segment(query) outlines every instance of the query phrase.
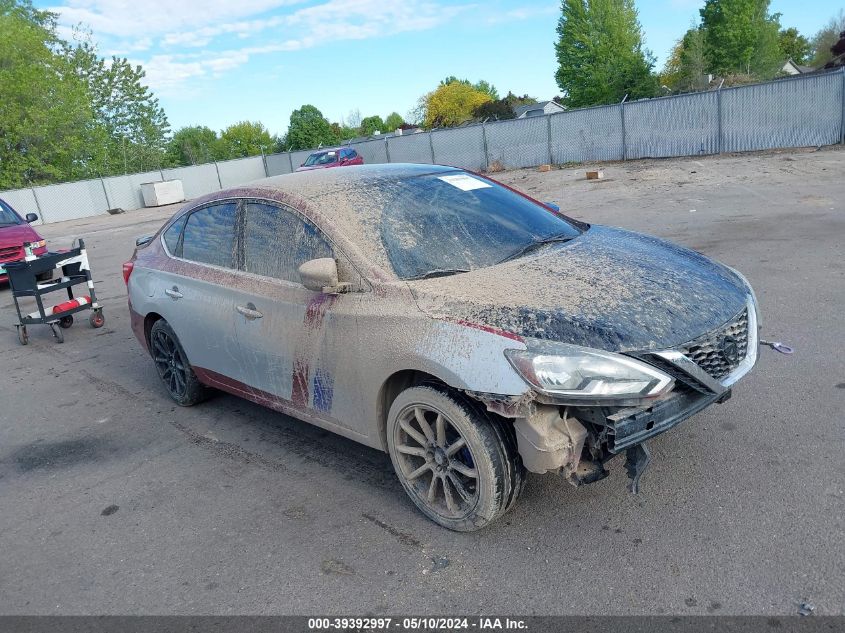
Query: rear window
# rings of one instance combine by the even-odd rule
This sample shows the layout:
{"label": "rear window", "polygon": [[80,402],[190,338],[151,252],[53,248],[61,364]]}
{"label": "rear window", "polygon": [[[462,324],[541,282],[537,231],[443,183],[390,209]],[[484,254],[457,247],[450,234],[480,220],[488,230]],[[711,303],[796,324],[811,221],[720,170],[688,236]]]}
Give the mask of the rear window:
{"label": "rear window", "polygon": [[179,240],[187,216],[183,216],[172,224],[164,233],[164,240],[168,250],[173,256],[181,257],[181,250]]}
{"label": "rear window", "polygon": [[192,261],[229,268],[233,268],[235,259],[235,241],[236,203],[226,203],[207,207],[194,212],[189,215],[186,222],[182,242],[182,257]]}

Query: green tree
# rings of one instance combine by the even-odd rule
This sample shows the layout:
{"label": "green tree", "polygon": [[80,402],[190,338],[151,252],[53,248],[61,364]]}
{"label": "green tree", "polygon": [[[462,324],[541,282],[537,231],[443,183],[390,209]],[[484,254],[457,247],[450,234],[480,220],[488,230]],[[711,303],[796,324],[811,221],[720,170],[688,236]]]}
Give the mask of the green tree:
{"label": "green tree", "polygon": [[99,140],[100,155],[95,158],[97,169],[101,174],[142,171],[160,167],[165,159],[169,126],[164,110],[144,82],[145,72],[140,65],[133,66],[127,59],[114,56],[108,61],[98,55],[89,33],[81,33],[82,39],[74,46],[64,44],[64,51],[78,77],[86,84],[91,99]]}
{"label": "green tree", "polygon": [[662,85],[666,86],[672,90],[677,90],[680,83],[681,62],[681,58],[683,51],[683,38],[675,43],[671,50],[662,70],[659,75],[659,79]]}
{"label": "green tree", "polygon": [[87,176],[90,164],[86,152],[91,143],[93,122],[90,99],[85,86],[74,74],[66,58],[56,51],[60,43],[55,34],[56,14],[35,9],[29,1],[0,0],[0,188],[11,188]]}
{"label": "green tree", "polygon": [[473,88],[477,91],[481,92],[489,96],[491,100],[495,100],[499,99],[498,91],[494,86],[485,80],[480,80],[474,84],[467,79],[458,79],[456,76],[452,75],[441,81],[438,87],[443,87],[453,83],[460,83]]}
{"label": "green tree", "polygon": [[473,118],[475,109],[487,102],[491,101],[489,94],[479,91],[467,82],[459,81],[453,81],[447,84],[442,84],[434,91],[423,97],[422,102],[424,113],[424,123],[426,127],[449,127],[458,125]]}
{"label": "green tree", "polygon": [[182,128],[175,132],[168,143],[167,150],[168,163],[174,165],[194,165],[212,162],[220,155],[219,138],[215,131],[205,126],[190,126]]}
{"label": "green tree", "polygon": [[301,108],[292,112],[286,138],[286,142],[290,148],[295,150],[315,148],[320,145],[332,145],[339,142],[336,133],[320,111],[314,105],[303,105]]}
{"label": "green tree", "polygon": [[403,117],[396,112],[391,112],[384,121],[384,127],[386,131],[392,132],[399,128],[405,124]]}
{"label": "green tree", "polygon": [[218,158],[225,160],[259,155],[263,152],[268,152],[272,150],[275,144],[274,139],[261,122],[242,121],[231,125],[220,133]]}
{"label": "green tree", "polygon": [[705,55],[704,32],[699,28],[693,27],[688,30],[682,38],[678,41],[673,49],[661,75],[661,81],[672,90],[684,92],[698,90],[703,90],[707,88],[707,63]]}
{"label": "green tree", "polygon": [[845,9],[841,9],[838,14],[831,18],[825,26],[813,37],[812,42],[813,54],[811,64],[815,67],[822,67],[834,57],[831,48],[840,38],[840,33],[845,30]]}
{"label": "green tree", "polygon": [[797,28],[789,27],[791,28],[780,30],[778,38],[779,49],[784,60],[791,59],[794,63],[803,65],[809,61],[812,51],[812,46],[809,40],[798,32]]}
{"label": "green tree", "polygon": [[775,75],[782,61],[778,42],[779,26],[779,14],[769,14],[770,0],[706,0],[704,6],[700,11],[705,38],[705,52],[710,72],[720,75],[744,74],[766,79]]}
{"label": "green tree", "polygon": [[633,0],[562,0],[562,9],[557,28],[559,38],[555,46],[559,66],[554,78],[563,92],[563,103],[569,107],[580,107],[618,102],[627,94],[630,99],[635,99],[655,96],[659,89],[657,78],[652,72],[654,57],[643,46],[642,32]]}
{"label": "green tree", "polygon": [[538,101],[536,97],[532,97],[527,94],[520,96],[516,95],[509,91],[504,99],[510,106],[514,110],[518,107],[535,103]]}
{"label": "green tree", "polygon": [[353,128],[339,123],[333,122],[331,125],[332,132],[336,140],[335,142],[341,142],[350,140],[360,135],[360,128]]}
{"label": "green tree", "polygon": [[385,132],[385,124],[379,115],[372,115],[361,120],[360,129],[362,136],[370,136],[378,132]]}
{"label": "green tree", "polygon": [[499,95],[497,89],[493,85],[488,82],[484,80],[480,80],[472,86],[478,91],[488,95],[490,99],[495,101],[499,99]]}
{"label": "green tree", "polygon": [[476,108],[473,113],[474,117],[483,121],[488,119],[497,120],[515,119],[515,114],[513,109],[509,102],[505,97],[494,101],[487,101]]}

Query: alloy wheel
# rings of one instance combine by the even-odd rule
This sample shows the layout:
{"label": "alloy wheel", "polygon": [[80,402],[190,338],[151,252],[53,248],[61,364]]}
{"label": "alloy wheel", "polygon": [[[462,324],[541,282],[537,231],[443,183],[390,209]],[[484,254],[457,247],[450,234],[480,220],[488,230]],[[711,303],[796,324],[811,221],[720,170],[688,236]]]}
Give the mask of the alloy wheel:
{"label": "alloy wheel", "polygon": [[185,360],[175,340],[164,331],[155,331],[152,337],[153,357],[156,368],[161,378],[173,396],[179,398],[185,395],[187,386],[187,370]]}
{"label": "alloy wheel", "polygon": [[401,472],[416,497],[433,511],[446,518],[458,518],[466,516],[475,508],[479,497],[478,474],[466,440],[444,414],[427,405],[417,404],[408,407],[399,414],[398,423],[395,428],[395,447]]}

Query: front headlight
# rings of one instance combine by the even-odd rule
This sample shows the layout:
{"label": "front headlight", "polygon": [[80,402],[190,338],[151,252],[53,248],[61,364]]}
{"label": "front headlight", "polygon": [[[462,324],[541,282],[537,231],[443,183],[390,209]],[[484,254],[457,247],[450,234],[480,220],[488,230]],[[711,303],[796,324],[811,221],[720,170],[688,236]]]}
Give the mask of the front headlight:
{"label": "front headlight", "polygon": [[527,382],[543,392],[575,399],[608,400],[654,397],[668,390],[673,384],[673,378],[646,364],[623,355],[564,344],[555,345],[554,354],[511,349],[505,351],[505,355],[516,370]]}

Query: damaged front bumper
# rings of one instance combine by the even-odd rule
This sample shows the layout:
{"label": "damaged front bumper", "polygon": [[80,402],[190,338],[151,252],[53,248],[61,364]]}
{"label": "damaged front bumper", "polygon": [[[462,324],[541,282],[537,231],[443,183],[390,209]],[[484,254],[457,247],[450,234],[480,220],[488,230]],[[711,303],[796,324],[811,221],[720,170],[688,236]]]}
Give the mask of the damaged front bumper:
{"label": "damaged front bumper", "polygon": [[[755,366],[758,356],[758,324],[756,302],[750,296],[746,307],[735,317],[721,327],[677,348],[628,354],[657,368],[674,379],[672,391],[653,399],[628,403],[605,404],[557,400],[554,394],[530,391],[519,397],[505,397],[476,393],[469,393],[484,403],[489,410],[513,421],[519,451],[526,469],[536,473],[559,472],[575,485],[596,481],[608,475],[603,465],[621,452],[626,454],[628,475],[632,478],[631,490],[636,491],[638,479],[649,462],[649,454],[644,444],[646,440],[668,430],[712,404],[725,402],[731,395],[731,387]],[[734,347],[733,355],[725,346],[729,341]]]}
{"label": "damaged front bumper", "polygon": [[719,394],[706,395],[693,391],[674,391],[648,405],[626,408],[610,413],[606,409],[592,408],[571,408],[571,414],[601,427],[600,439],[610,453],[615,454],[657,435],[673,427],[713,404],[727,401],[731,395],[731,391],[727,390]]}
{"label": "damaged front bumper", "polygon": [[691,389],[680,387],[667,394],[640,406],[622,407],[581,407],[560,405],[533,400],[507,400],[486,398],[481,394],[472,394],[485,402],[489,410],[513,419],[514,428],[522,461],[527,470],[540,474],[552,472],[561,474],[574,485],[582,485],[603,479],[608,474],[603,465],[620,453],[626,453],[628,473],[632,480],[631,490],[636,491],[638,481],[649,460],[643,442],[673,427],[714,403],[725,402],[732,395],[729,389],[722,390],[719,394],[705,393]]}

